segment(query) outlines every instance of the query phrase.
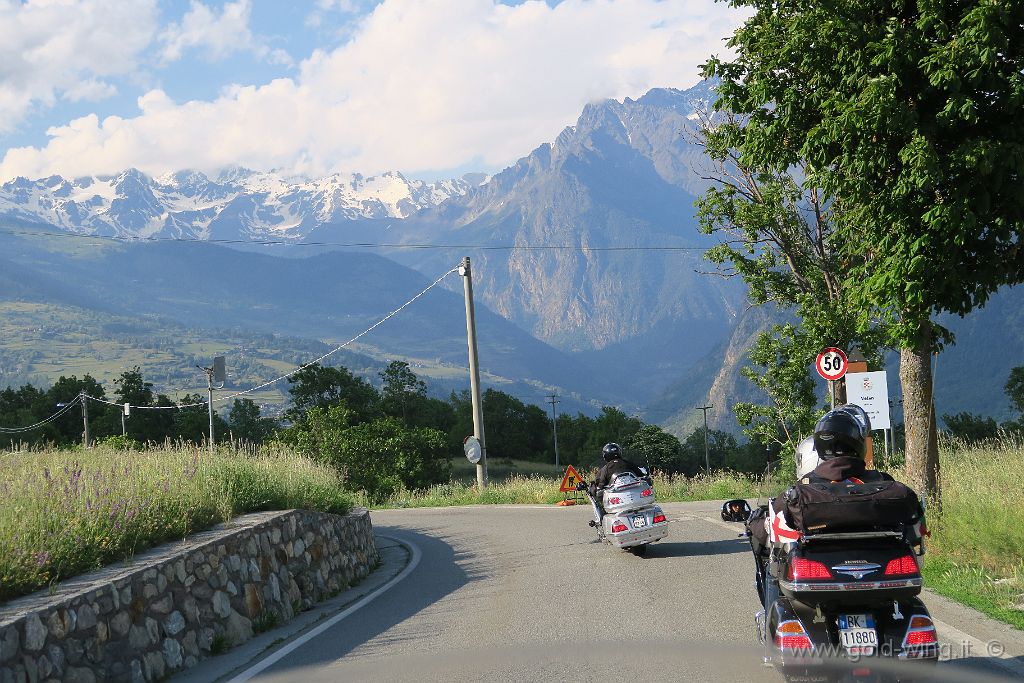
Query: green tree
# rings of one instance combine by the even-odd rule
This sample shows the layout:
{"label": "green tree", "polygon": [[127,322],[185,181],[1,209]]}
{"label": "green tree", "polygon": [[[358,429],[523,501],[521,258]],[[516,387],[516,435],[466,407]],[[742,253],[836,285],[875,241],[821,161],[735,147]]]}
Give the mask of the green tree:
{"label": "green tree", "polygon": [[[709,429],[708,433],[707,446],[707,461],[710,465],[712,471],[727,468],[738,450],[738,443],[733,435],[724,431]],[[683,450],[682,459],[685,464],[684,474],[691,476],[706,470],[705,451],[705,430],[703,425],[690,434],[683,443]]]}
{"label": "green tree", "polygon": [[1010,400],[1013,408],[1024,418],[1024,366],[1013,367],[1004,388],[1006,394]]}
{"label": "green tree", "polygon": [[362,490],[376,500],[384,498],[403,486],[410,489],[421,488],[450,479],[450,452],[446,450],[444,433],[431,429],[408,428],[393,417],[378,418],[370,422],[353,424],[354,415],[342,401],[324,407],[314,406],[308,410],[305,419],[287,430],[282,437],[307,456],[330,464],[344,476],[347,487],[355,491]]}
{"label": "green tree", "polygon": [[114,381],[116,388],[114,393],[118,403],[128,403],[134,407],[126,422],[127,436],[143,443],[163,443],[166,439],[175,437],[175,411],[171,409],[176,404],[164,395],[154,395],[152,383],[145,380],[138,365],[124,372]]}
{"label": "green tree", "polygon": [[292,405],[284,414],[285,418],[294,422],[300,422],[311,407],[325,408],[340,401],[344,400],[355,421],[359,422],[371,419],[379,414],[379,396],[373,386],[361,378],[355,376],[344,367],[326,367],[315,363],[298,371],[289,378]]}
{"label": "green tree", "polygon": [[[209,437],[209,409],[205,397],[199,394],[186,394],[181,399],[177,410],[169,411],[173,416],[173,425],[168,436],[175,440],[181,440],[190,442],[194,444],[201,444],[207,442]],[[228,425],[216,410],[216,404],[213,416],[215,442],[222,442],[228,440]]]}
{"label": "green tree", "polygon": [[1019,249],[1024,213],[1020,158],[1024,155],[1024,68],[1024,6],[1014,0],[980,0],[910,3],[887,0],[800,0],[784,3],[732,0],[734,6],[751,8],[751,15],[727,43],[736,56],[728,60],[713,58],[703,67],[706,76],[718,76],[721,107],[745,118],[740,154],[776,169],[803,167],[811,184],[821,188],[842,211],[836,214],[840,248],[850,258],[850,291],[865,310],[886,320],[900,353],[907,440],[907,465],[910,482],[930,495],[938,495],[938,463],[931,381],[931,356],[948,336],[931,321],[935,314],[946,311],[963,315],[982,303],[998,287],[1024,278],[1024,250]]}
{"label": "green tree", "polygon": [[625,450],[625,454],[628,459],[642,465],[647,465],[654,470],[669,473],[683,472],[684,466],[682,460],[683,448],[678,438],[666,432],[656,425],[645,425],[636,432],[626,439],[622,445]]}
{"label": "green tree", "polygon": [[613,442],[621,444],[626,441],[643,427],[643,421],[636,417],[628,415],[617,408],[605,406],[601,408],[601,413],[593,422],[585,444],[586,450],[600,460],[602,448],[606,443]]}
{"label": "green tree", "polygon": [[260,408],[255,402],[247,398],[234,400],[227,421],[227,427],[235,440],[257,444],[261,444],[271,438],[277,430],[277,421],[272,418],[262,416]]}
{"label": "green tree", "polygon": [[385,414],[401,418],[408,425],[410,411],[414,412],[420,401],[426,397],[426,385],[410,368],[408,363],[403,361],[392,361],[379,375],[382,380],[381,399],[382,409]]}
{"label": "green tree", "polygon": [[975,442],[998,436],[999,426],[992,417],[987,418],[967,412],[962,412],[955,415],[944,414],[942,418],[946,425],[948,432],[953,436],[969,442]]}

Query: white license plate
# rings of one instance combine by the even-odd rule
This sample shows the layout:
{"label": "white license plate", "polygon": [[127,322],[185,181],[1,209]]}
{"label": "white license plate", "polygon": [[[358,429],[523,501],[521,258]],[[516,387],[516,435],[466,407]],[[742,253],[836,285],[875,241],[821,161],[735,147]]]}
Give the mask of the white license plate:
{"label": "white license plate", "polygon": [[878,637],[873,617],[869,614],[848,614],[839,616],[839,631],[841,643],[845,649],[858,648],[873,648],[878,646]]}
{"label": "white license plate", "polygon": [[643,516],[634,516],[632,519],[632,524],[634,528],[644,528],[647,524],[646,518]]}

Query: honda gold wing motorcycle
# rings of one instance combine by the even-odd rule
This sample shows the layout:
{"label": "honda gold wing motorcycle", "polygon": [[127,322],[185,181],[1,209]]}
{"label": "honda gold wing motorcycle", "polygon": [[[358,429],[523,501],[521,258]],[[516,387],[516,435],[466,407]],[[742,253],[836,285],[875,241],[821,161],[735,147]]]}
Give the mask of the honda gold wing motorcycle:
{"label": "honda gold wing motorcycle", "polygon": [[[914,530],[895,527],[836,533],[803,534],[798,541],[772,548],[769,562],[779,583],[779,596],[755,617],[759,637],[765,648],[765,662],[774,665],[788,681],[831,681],[856,682],[909,681],[927,679],[940,653],[934,622],[919,597],[923,584],[918,559],[924,552],[923,540]],[[723,520],[745,523],[748,538],[750,524],[764,524],[768,506],[761,506],[762,513],[754,515],[745,500],[733,500],[722,505]],[[758,590],[763,590],[763,577],[759,575]]]}
{"label": "honda gold wing motorcycle", "polygon": [[639,556],[644,555],[650,543],[663,539],[668,534],[668,521],[661,507],[656,504],[653,483],[649,475],[640,477],[626,471],[615,476],[609,486],[597,492],[601,498],[605,514],[601,515],[600,509],[585,483],[581,482],[577,488],[585,492],[591,503],[594,517],[589,524],[597,529],[599,540]]}

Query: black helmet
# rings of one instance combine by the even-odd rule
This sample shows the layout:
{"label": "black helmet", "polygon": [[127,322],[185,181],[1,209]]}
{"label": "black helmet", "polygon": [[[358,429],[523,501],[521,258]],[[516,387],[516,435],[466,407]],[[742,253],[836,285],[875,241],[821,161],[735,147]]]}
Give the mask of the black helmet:
{"label": "black helmet", "polygon": [[853,456],[863,459],[866,451],[866,442],[862,426],[854,416],[846,411],[834,409],[821,418],[816,425],[813,437],[815,449],[819,457],[824,460],[839,456]]}
{"label": "black helmet", "polygon": [[608,443],[603,448],[602,452],[605,462],[610,461],[622,457],[622,450],[618,443]]}
{"label": "black helmet", "polygon": [[865,410],[861,406],[850,403],[839,406],[836,410],[848,413],[854,416],[861,426],[866,438],[871,432],[871,427],[870,418]]}

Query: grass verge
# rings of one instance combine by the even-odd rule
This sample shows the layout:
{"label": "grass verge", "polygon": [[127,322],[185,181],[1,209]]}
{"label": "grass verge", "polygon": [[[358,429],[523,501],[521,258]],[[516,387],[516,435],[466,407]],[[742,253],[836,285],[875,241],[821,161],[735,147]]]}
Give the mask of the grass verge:
{"label": "grass verge", "polygon": [[0,601],[41,589],[59,580],[122,559],[164,541],[181,538],[239,514],[261,510],[300,508],[345,514],[352,506],[352,498],[342,490],[340,477],[332,470],[288,451],[265,451],[255,458],[221,450],[212,456],[204,449],[189,447],[156,448],[144,451],[123,451],[100,447],[84,451],[26,451],[0,454],[0,497],[5,501],[0,510]]}

